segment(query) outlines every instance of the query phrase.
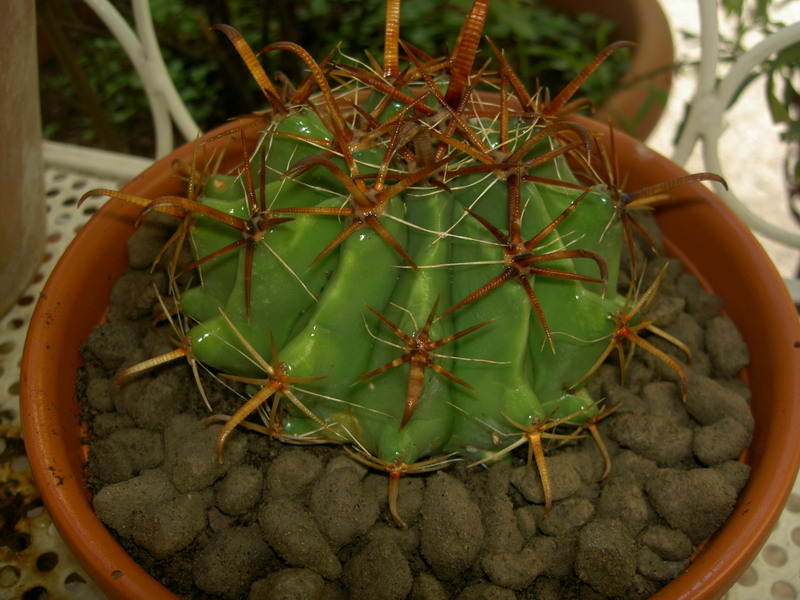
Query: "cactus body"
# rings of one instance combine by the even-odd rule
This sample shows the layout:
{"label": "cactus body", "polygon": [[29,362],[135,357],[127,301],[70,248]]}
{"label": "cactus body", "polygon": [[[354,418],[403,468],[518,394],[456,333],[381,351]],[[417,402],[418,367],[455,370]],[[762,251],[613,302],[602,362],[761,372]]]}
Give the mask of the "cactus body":
{"label": "cactus body", "polygon": [[[401,458],[406,464],[449,451],[480,456],[497,450],[504,437],[516,433],[511,421],[527,424],[553,413],[562,416],[589,407],[588,395],[571,389],[603,352],[614,325],[608,314],[622,307],[613,284],[603,296],[601,283],[536,273],[526,278],[552,334],[549,342],[540,315],[522,281],[511,276],[487,293],[448,313],[448,309],[509,269],[508,254],[487,225],[509,234],[509,174],[501,171],[471,172],[447,181],[448,191],[422,181],[393,196],[381,207],[380,224],[414,261],[412,266],[373,227],[361,226],[318,261],[314,260],[348,224],[352,216],[303,213],[298,208],[347,206],[350,191],[330,170],[317,165],[293,177],[283,175],[299,160],[322,152],[317,144],[266,132],[261,141],[267,153],[252,153],[253,180],[265,169],[264,204],[268,210],[293,218],[269,231],[252,252],[249,307],[245,295],[246,252],[227,252],[200,266],[202,284],[183,294],[181,309],[199,323],[189,332],[195,358],[220,371],[244,377],[264,376],[250,352],[237,340],[229,321],[263,358],[272,358],[272,343],[288,377],[321,378],[293,387],[293,393],[319,422],[288,402],[282,405],[280,419],[285,434],[318,436],[351,442],[387,463]],[[598,253],[608,266],[607,282],[615,282],[622,238],[611,201],[600,193],[586,193],[553,231],[542,237],[530,255],[579,248]],[[404,355],[404,343],[379,315],[412,338],[420,332],[437,302],[439,307],[426,334],[434,341],[482,323],[481,327],[439,348],[430,359],[452,378],[430,367],[422,369],[421,387],[412,416],[402,425],[413,364],[412,359],[362,380],[363,376]],[[519,211],[514,224],[526,241],[550,225],[582,193],[577,190],[526,180],[518,186]],[[215,177],[209,181],[200,202],[246,219],[249,206],[244,178]],[[192,232],[198,259],[237,241],[241,233],[203,216],[196,218]],[[272,129],[332,141],[336,136],[313,110],[304,109],[270,125]],[[369,183],[384,162],[389,142],[382,138],[352,154],[362,181]],[[559,257],[538,265],[599,280],[597,262],[580,257]],[[524,172],[574,182],[564,158],[555,158]],[[475,117],[470,126],[487,147],[498,147],[497,121]],[[515,138],[508,153],[542,128],[533,118],[512,123]],[[446,169],[462,169],[477,162],[453,149]],[[547,139],[525,155],[525,160],[554,148]],[[373,111],[374,118],[385,121],[398,109],[391,103],[385,114]],[[351,165],[336,156],[329,157],[346,174]]]}

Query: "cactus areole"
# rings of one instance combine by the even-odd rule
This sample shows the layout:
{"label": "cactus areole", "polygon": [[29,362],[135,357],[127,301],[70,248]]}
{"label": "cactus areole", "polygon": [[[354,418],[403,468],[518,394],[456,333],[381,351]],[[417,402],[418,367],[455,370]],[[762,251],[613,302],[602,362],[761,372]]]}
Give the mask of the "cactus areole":
{"label": "cactus areole", "polygon": [[[263,130],[256,148],[235,149],[242,132],[232,128],[229,150],[243,153],[241,172],[225,175],[194,165],[187,196],[146,200],[106,190],[98,191],[180,217],[174,248],[189,244],[196,260],[187,268],[173,267],[173,293],[185,337],[179,354],[249,386],[251,397],[226,423],[218,442],[220,460],[226,436],[249,416],[261,415],[269,435],[291,442],[342,442],[361,461],[390,473],[390,483],[403,473],[425,472],[461,458],[476,463],[498,459],[510,449],[528,442],[545,480],[540,438],[554,435],[555,425],[579,427],[602,411],[580,385],[620,338],[619,316],[627,301],[616,289],[621,254],[636,224],[625,209],[663,197],[660,190],[621,193],[613,159],[597,151],[592,133],[565,118],[580,82],[623,42],[610,46],[560,93],[526,89],[496,47],[486,64],[475,65],[488,0],[475,0],[450,57],[434,59],[399,40],[399,1],[388,1],[384,66],[369,57],[363,62],[332,55],[318,63],[291,41],[270,44],[262,52],[293,52],[308,65],[309,79],[297,86],[274,84],[242,37],[229,25],[214,27],[234,43],[270,105],[240,125]],[[702,173],[678,184],[715,177]],[[569,165],[582,165],[583,177],[576,176]],[[205,156],[200,144],[195,163]]]}

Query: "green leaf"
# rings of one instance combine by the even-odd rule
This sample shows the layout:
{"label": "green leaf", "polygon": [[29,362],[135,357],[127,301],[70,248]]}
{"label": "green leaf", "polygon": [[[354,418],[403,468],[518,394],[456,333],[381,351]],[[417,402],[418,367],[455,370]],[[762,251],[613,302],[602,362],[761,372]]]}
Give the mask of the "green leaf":
{"label": "green leaf", "polygon": [[791,117],[786,106],[781,101],[777,96],[775,92],[775,79],[774,74],[770,74],[767,81],[766,92],[767,103],[774,123],[784,123],[790,121]]}

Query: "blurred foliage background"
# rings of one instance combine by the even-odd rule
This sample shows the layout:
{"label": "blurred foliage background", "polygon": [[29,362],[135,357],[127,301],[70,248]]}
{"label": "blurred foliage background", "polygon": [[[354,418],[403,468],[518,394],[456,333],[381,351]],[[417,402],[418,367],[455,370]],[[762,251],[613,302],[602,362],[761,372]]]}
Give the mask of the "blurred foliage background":
{"label": "blurred foliage background", "polygon": [[[789,45],[766,60],[753,70],[740,88],[739,93],[746,87],[759,80],[765,80],[765,92],[772,121],[780,127],[782,141],[786,148],[784,166],[787,191],[791,209],[796,220],[800,223],[800,42]],[[721,41],[721,56],[724,61],[733,63],[753,45],[747,41],[756,33],[756,40],[768,36],[790,25],[772,16],[773,0],[722,0],[724,14],[734,22],[733,34],[723,35]],[[739,99],[737,94],[732,103]]]}
{"label": "blurred foliage background", "polygon": [[[232,116],[262,108],[264,99],[224,35],[208,30],[211,24],[228,23],[237,28],[256,51],[275,40],[295,40],[319,60],[339,43],[342,52],[363,59],[365,49],[380,61],[382,54],[385,0],[277,0],[254,3],[250,0],[150,0],[157,35],[172,78],[195,120],[206,130]],[[45,138],[149,156],[153,147],[152,123],[140,80],[119,43],[81,0],[37,0],[40,48],[40,81]],[[492,3],[485,33],[502,48],[530,89],[538,82],[555,90],[576,74],[599,50],[613,40],[614,24],[587,13],[575,19],[539,6],[532,0],[510,0]],[[431,55],[440,55],[452,46],[472,0],[406,0],[401,10],[401,37]],[[582,93],[598,104],[626,71],[630,56],[627,51],[619,52],[589,79]],[[293,55],[277,51],[261,58],[269,74],[281,71],[296,83],[305,77],[303,65]],[[114,5],[132,23],[130,0],[112,0]]]}

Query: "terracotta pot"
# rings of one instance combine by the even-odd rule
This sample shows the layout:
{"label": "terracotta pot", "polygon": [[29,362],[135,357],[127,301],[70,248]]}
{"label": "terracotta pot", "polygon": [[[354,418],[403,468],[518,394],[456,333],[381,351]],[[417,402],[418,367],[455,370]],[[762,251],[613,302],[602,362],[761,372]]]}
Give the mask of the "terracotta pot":
{"label": "terracotta pot", "polygon": [[[682,258],[688,270],[698,276],[707,288],[725,299],[725,312],[735,320],[751,350],[752,364],[748,370],[756,428],[747,461],[752,467],[751,477],[730,520],[712,539],[688,570],[654,597],[658,600],[685,598],[700,600],[718,598],[731,586],[754,557],[779,516],[794,481],[800,459],[800,372],[797,368],[800,334],[796,313],[781,280],[764,251],[738,218],[704,187],[697,185],[677,190],[675,196],[692,198],[657,213],[670,255]],[[61,533],[90,576],[112,598],[144,599],[173,597],[130,558],[92,511],[90,494],[83,473],[86,455],[75,392],[76,371],[80,364],[79,346],[104,315],[112,285],[126,266],[126,243],[139,208],[117,201],[109,201],[78,234],[52,273],[33,315],[23,358],[20,397],[28,456],[45,503]],[[631,165],[631,190],[685,173],[678,167],[624,134],[618,134],[617,148],[623,165]],[[171,166],[175,159],[191,160],[192,147],[188,145],[156,164],[124,188],[127,192],[149,197],[181,193],[182,182],[173,176]]]}
{"label": "terracotta pot", "polygon": [[615,125],[643,141],[654,128],[664,111],[672,80],[672,67],[675,63],[673,43],[669,24],[658,0],[615,0],[607,2],[598,2],[594,0],[541,0],[542,5],[573,15],[584,13],[592,13],[617,24],[617,28],[612,37],[613,41],[628,40],[636,43],[628,72],[618,91],[598,109],[594,117],[604,124],[611,118]]}

